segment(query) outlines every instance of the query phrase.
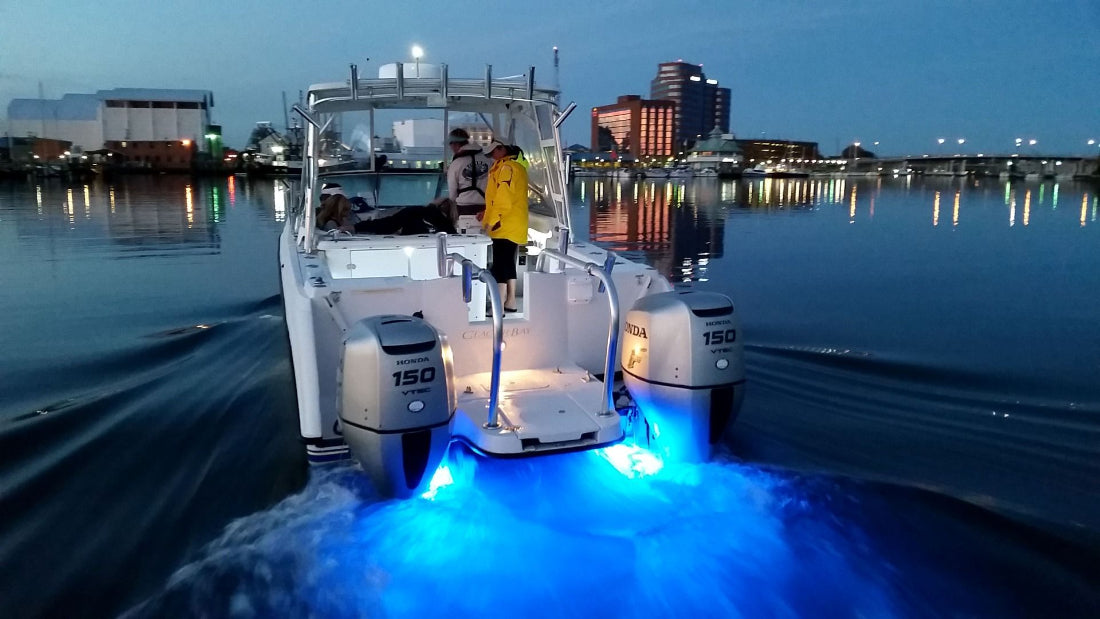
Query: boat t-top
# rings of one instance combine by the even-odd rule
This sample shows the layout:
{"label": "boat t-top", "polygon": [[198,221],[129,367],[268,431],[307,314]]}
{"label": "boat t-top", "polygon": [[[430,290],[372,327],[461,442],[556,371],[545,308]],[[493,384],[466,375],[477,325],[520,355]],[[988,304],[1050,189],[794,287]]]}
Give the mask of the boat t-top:
{"label": "boat t-top", "polygon": [[[450,444],[459,442],[485,457],[521,457],[604,447],[629,439],[684,460],[704,460],[740,407],[744,386],[743,348],[733,304],[722,294],[676,289],[652,267],[627,260],[590,243],[573,241],[559,128],[574,105],[558,110],[558,91],[536,84],[533,67],[518,77],[494,77],[491,65],[477,78],[450,78],[447,65],[399,64],[381,65],[377,78],[362,78],[353,64],[348,80],[311,86],[297,111],[306,121],[302,174],[280,242],[281,279],[303,441],[311,463],[354,456],[382,493],[402,497],[423,490]],[[449,129],[460,124],[485,128],[478,142],[494,138],[521,147],[529,165],[529,240],[518,256],[519,312],[506,314],[490,270],[491,239],[476,226],[454,232],[366,234],[319,230],[314,223],[323,184],[338,182],[346,195],[360,198],[376,214],[428,203],[447,192],[441,156],[425,165],[400,167],[377,156],[376,122],[432,118],[440,154]],[[620,375],[634,404],[624,408],[614,382]]]}

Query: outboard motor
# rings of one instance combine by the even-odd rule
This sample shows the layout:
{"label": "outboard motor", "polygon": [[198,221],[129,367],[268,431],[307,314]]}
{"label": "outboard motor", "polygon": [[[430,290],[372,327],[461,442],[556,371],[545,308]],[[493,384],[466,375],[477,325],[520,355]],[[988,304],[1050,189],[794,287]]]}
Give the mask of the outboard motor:
{"label": "outboard motor", "polygon": [[450,423],[456,407],[450,351],[445,339],[429,323],[415,316],[383,315],[360,320],[350,329],[344,344],[338,377],[340,414],[344,437],[353,455],[383,494],[400,497],[410,496],[425,487],[443,457],[450,439]]}
{"label": "outboard motor", "polygon": [[739,411],[744,395],[744,360],[738,320],[730,299],[722,294],[691,291],[673,291],[642,297],[627,314],[621,360],[625,384],[644,417],[635,428],[635,436],[639,443],[676,460],[694,462],[708,459],[713,446]]}

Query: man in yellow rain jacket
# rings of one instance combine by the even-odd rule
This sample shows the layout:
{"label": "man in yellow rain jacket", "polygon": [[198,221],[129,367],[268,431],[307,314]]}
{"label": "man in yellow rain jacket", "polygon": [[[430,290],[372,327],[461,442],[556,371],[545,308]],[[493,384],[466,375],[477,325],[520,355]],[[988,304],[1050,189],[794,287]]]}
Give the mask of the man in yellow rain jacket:
{"label": "man in yellow rain jacket", "polygon": [[528,229],[528,170],[511,155],[503,142],[495,139],[485,148],[484,153],[493,158],[494,163],[489,172],[485,195],[486,203],[482,224],[493,242],[493,260],[490,270],[500,286],[505,312],[518,312],[516,298],[517,279],[516,264],[516,254],[519,246],[526,245]]}

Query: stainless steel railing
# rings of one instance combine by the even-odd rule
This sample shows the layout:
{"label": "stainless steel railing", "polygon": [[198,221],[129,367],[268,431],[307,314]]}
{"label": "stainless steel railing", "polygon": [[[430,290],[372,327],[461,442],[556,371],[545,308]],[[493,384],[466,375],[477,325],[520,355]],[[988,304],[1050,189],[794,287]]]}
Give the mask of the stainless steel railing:
{"label": "stainless steel railing", "polygon": [[503,343],[503,307],[497,282],[490,272],[477,266],[474,262],[458,253],[452,253],[447,250],[447,233],[439,233],[437,237],[437,255],[439,277],[452,277],[455,262],[460,264],[462,269],[462,291],[464,302],[469,303],[472,299],[472,282],[475,277],[488,285],[493,324],[493,336],[492,341],[493,349],[488,417],[485,427],[491,429],[500,427],[498,411]]}
{"label": "stainless steel railing", "polygon": [[620,328],[620,312],[618,296],[610,274],[599,265],[567,255],[568,239],[568,230],[562,230],[563,238],[559,249],[545,249],[539,254],[536,266],[537,271],[542,272],[551,260],[580,269],[598,278],[606,289],[610,310],[610,321],[608,333],[604,378],[605,390],[605,408],[600,414],[605,416],[616,414],[614,395],[614,385],[615,365],[617,361],[617,347]]}

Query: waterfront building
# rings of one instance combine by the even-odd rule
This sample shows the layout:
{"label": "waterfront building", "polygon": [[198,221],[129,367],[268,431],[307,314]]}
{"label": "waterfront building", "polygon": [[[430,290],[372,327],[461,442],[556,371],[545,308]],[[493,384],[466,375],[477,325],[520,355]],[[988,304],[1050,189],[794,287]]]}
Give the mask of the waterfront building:
{"label": "waterfront building", "polygon": [[66,153],[71,151],[72,143],[68,141],[33,137],[0,137],[0,163],[31,164],[37,161],[46,162],[58,159],[67,158]]}
{"label": "waterfront building", "polygon": [[591,142],[593,151],[612,152],[619,156],[629,155],[636,159],[666,159],[674,156],[674,133],[675,103],[665,100],[645,100],[637,95],[624,95],[619,97],[617,103],[593,108],[591,114]]}
{"label": "waterfront building", "polygon": [[8,106],[9,130],[12,136],[44,138],[71,142],[73,153],[108,149],[121,154],[123,159],[144,166],[166,169],[190,167],[194,152],[220,151],[220,131],[211,131],[209,108],[213,105],[210,91],[195,90],[118,88],[98,91],[94,94],[66,94],[60,99],[13,99]]}
{"label": "waterfront building", "polygon": [[743,152],[745,162],[749,167],[758,164],[789,163],[803,163],[823,159],[816,142],[785,140],[762,140],[738,140],[738,144]]}
{"label": "waterfront building", "polygon": [[698,142],[689,149],[686,158],[687,165],[694,171],[699,172],[709,169],[714,170],[719,176],[735,176],[742,170],[743,156],[742,150],[733,134],[723,133],[716,127],[711,130],[706,138]]}
{"label": "waterfront building", "polygon": [[699,65],[678,61],[659,64],[657,75],[651,82],[650,99],[672,100],[675,104],[674,129],[674,139],[678,153],[684,152],[717,127],[722,134],[729,133],[730,119],[730,89],[720,87],[717,79],[708,79]]}

